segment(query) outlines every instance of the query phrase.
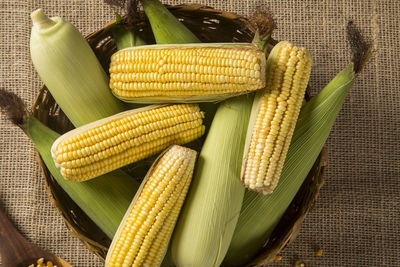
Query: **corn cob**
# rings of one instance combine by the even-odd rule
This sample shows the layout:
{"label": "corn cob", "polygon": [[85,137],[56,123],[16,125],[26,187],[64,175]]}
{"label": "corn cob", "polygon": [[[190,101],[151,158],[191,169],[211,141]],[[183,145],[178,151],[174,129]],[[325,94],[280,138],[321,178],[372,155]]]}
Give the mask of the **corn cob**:
{"label": "corn cob", "polygon": [[187,102],[205,102],[222,100],[226,98],[264,88],[265,84],[265,54],[253,44],[241,43],[243,44],[189,44],[177,46],[173,45],[158,45],[135,47],[116,52],[112,57],[110,68],[110,87],[114,95],[127,102],[144,103]]}
{"label": "corn cob", "polygon": [[142,159],[161,151],[172,144],[184,144],[196,139],[204,133],[205,127],[202,123],[203,114],[196,104],[181,104],[178,105],[150,106],[121,113],[70,131],[56,140],[52,147],[52,155],[63,176],[68,180],[75,181],[84,181]]}
{"label": "corn cob", "polygon": [[131,204],[113,240],[106,258],[106,266],[112,267],[123,266],[159,266],[166,252],[168,243],[192,178],[197,152],[187,148],[175,145],[173,146],[157,159],[151,168]]}
{"label": "corn cob", "polygon": [[264,195],[251,191],[246,191],[241,212],[239,218],[227,255],[224,261],[224,266],[241,266],[249,262],[254,256],[261,249],[295,196],[314,163],[321,151],[328,137],[336,118],[347,95],[356,77],[356,74],[353,69],[353,62],[344,69],[320,92],[307,103],[301,110],[282,172],[279,184],[272,194]]}
{"label": "corn cob", "polygon": [[309,52],[302,48],[298,48],[289,42],[283,41],[275,46],[268,57],[267,64],[267,85],[266,90],[257,94],[253,106],[252,115],[249,126],[244,161],[244,165],[242,171],[242,182],[249,189],[266,194],[271,193],[277,185],[295,126],[311,71],[311,58]]}

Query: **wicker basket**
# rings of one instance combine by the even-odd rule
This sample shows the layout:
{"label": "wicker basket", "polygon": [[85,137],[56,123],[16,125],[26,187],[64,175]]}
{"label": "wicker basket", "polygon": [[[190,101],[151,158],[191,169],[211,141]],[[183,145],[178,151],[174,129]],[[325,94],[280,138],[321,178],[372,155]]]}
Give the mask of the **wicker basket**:
{"label": "wicker basket", "polygon": [[[310,173],[269,239],[259,254],[246,266],[264,266],[271,262],[280,251],[295,238],[306,215],[313,207],[323,183],[323,174],[327,159],[325,148],[316,161]],[[255,30],[253,24],[247,19],[232,13],[216,10],[209,7],[193,4],[187,5],[168,6],[169,10],[177,17],[194,33],[204,42],[251,42]],[[64,220],[71,234],[79,238],[88,248],[102,259],[104,259],[111,241],[88,217],[70,198],[56,182],[44,164],[40,157],[37,158],[44,172],[47,192],[52,202]],[[60,109],[46,87],[42,86],[33,107],[34,116],[51,128],[59,133],[63,133],[73,128],[72,124]],[[88,41],[105,70],[107,71],[111,55],[116,51],[116,45],[110,34],[109,29],[112,22],[100,30],[87,36]],[[143,19],[137,25],[147,43],[155,43],[148,21]]]}

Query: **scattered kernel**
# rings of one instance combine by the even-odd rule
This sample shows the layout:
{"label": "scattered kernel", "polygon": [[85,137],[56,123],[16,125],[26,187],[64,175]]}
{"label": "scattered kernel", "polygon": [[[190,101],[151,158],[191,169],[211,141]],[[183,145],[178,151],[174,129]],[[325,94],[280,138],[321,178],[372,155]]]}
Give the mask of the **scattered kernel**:
{"label": "scattered kernel", "polygon": [[282,258],[282,256],[278,255],[275,256],[275,261],[280,261]]}
{"label": "scattered kernel", "polygon": [[298,259],[298,261],[297,259],[293,266],[294,267],[307,267],[307,266],[302,260]]}
{"label": "scattered kernel", "polygon": [[[46,263],[44,258],[39,258],[36,262],[36,267],[57,267],[55,264],[54,266],[52,261],[47,261]],[[27,267],[35,267],[35,264],[31,264]]]}
{"label": "scattered kernel", "polygon": [[324,250],[320,249],[316,252],[316,256],[317,256],[319,257],[323,255],[323,251]]}

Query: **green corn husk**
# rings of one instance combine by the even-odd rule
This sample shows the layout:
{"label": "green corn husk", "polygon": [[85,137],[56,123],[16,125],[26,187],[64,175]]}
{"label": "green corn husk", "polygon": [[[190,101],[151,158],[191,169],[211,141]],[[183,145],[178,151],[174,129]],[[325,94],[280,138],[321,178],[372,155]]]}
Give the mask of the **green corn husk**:
{"label": "green corn husk", "polygon": [[116,14],[116,21],[113,26],[112,24],[111,30],[112,36],[115,41],[117,46],[117,50],[121,50],[130,47],[145,45],[146,45],[145,41],[138,35],[137,31],[128,29],[122,22],[122,18],[117,12]]}
{"label": "green corn husk", "polygon": [[78,183],[71,182],[64,179],[54,164],[50,151],[52,143],[60,136],[45,126],[34,117],[28,118],[28,129],[24,130],[34,143],[47,167],[57,182],[78,206],[92,219],[95,224],[99,226],[108,237],[113,237],[129,205],[139,186],[135,179],[123,172],[118,170],[99,176],[94,180]]}
{"label": "green corn husk", "polygon": [[[159,0],[142,0],[141,2],[145,13],[149,19],[157,44],[164,44],[197,43],[201,41],[178,20],[165,8]],[[207,128],[216,109],[216,105],[207,103],[203,104],[200,103],[201,110],[206,111],[206,115],[204,122]],[[175,266],[172,259],[171,251],[171,247],[170,245],[161,265],[163,267],[171,267]]]}
{"label": "green corn husk", "polygon": [[130,47],[145,45],[147,44],[138,36],[137,32],[129,30],[126,26],[122,25],[114,25],[117,27],[113,27],[112,31],[113,37],[117,45],[117,49],[120,50]]}
{"label": "green corn husk", "polygon": [[41,79],[45,84],[60,107],[75,126],[80,126],[103,118],[124,111],[124,105],[112,95],[108,85],[109,80],[106,74],[86,40],[73,25],[65,21],[59,17],[48,18],[40,8],[31,14],[33,25],[31,34],[30,47],[32,61]]}
{"label": "green corn husk", "polygon": [[356,76],[351,63],[343,70],[316,96],[303,107],[300,113],[282,172],[280,180],[278,185],[273,193],[269,195],[264,195],[250,191],[246,191],[240,216],[226,257],[223,266],[238,266],[244,264],[254,257],[261,248],[270,235],[296,194],[318,156],[324,145],[349,90],[353,83]]}
{"label": "green corn husk", "polygon": [[[177,266],[186,265],[179,261],[182,260],[194,261],[193,252],[198,253],[200,259],[196,260],[198,265],[192,265],[204,267],[205,262],[211,262],[212,267],[219,264],[223,259],[229,244],[237,219],[237,215],[233,212],[240,210],[244,189],[239,184],[240,179],[239,172],[235,179],[229,179],[232,187],[228,188],[231,193],[236,190],[238,192],[233,201],[227,201],[229,204],[229,210],[219,218],[218,211],[216,217],[209,217],[209,223],[212,227],[206,228],[201,232],[211,238],[208,240],[203,239],[200,243],[198,239],[190,239],[191,234],[187,225],[189,221],[180,222],[187,219],[179,219],[177,229],[183,229],[181,225],[185,224],[185,235],[176,230],[172,239],[172,246],[170,246],[162,264],[163,267],[175,266],[172,262],[171,247],[175,247],[174,252],[175,262]],[[191,43],[200,42],[198,38],[196,37],[178,20],[157,0],[142,0],[144,10],[150,21],[154,35],[158,43],[170,44],[179,43]],[[242,106],[243,112],[249,111],[249,117],[252,104],[252,100],[249,100],[247,95],[230,100],[226,102],[234,101],[236,105]],[[202,110],[206,111],[205,125],[210,125],[206,122],[212,118],[218,105],[207,103],[200,104]],[[200,167],[202,163],[202,153],[207,142],[212,143],[213,138],[209,138],[210,134],[207,138],[202,150],[196,172],[200,172],[200,168],[205,171],[208,171],[206,167]],[[212,177],[208,177],[208,181],[215,190],[227,191],[223,182],[216,185],[212,183]],[[196,219],[198,215],[194,211],[194,217],[190,220],[191,227],[196,228]],[[188,203],[190,203],[190,195],[182,214],[189,213]],[[227,107],[223,106],[217,109],[217,113],[222,113],[226,111]],[[214,128],[218,127],[218,120],[214,119],[210,131]],[[205,209],[209,214],[213,214],[213,205]],[[219,220],[219,225],[214,228],[213,219]],[[216,235],[207,234],[208,229],[216,231]],[[156,11],[162,9],[165,15],[160,16]],[[207,205],[196,201],[201,207],[207,207]],[[233,194],[227,194],[227,199],[231,199]],[[225,129],[224,133],[231,134],[231,131]],[[247,125],[246,121],[239,127],[247,128],[242,126]],[[231,164],[237,164],[240,160],[240,156],[235,163]],[[235,126],[237,122],[232,119],[232,122]],[[202,224],[207,223],[205,217]],[[235,145],[240,146],[236,144],[239,140],[235,139]],[[246,129],[239,129],[239,131],[243,130],[245,134]],[[222,137],[216,136],[217,141]],[[225,158],[225,164],[229,161]],[[202,195],[205,192],[203,186]],[[228,220],[231,213],[231,221]],[[226,121],[222,119],[222,124]],[[208,149],[212,149],[210,144]],[[195,182],[193,187],[197,187]],[[213,247],[217,243],[217,248]],[[229,128],[233,126],[228,124]],[[216,150],[217,154],[221,152]],[[206,164],[212,164],[210,161]],[[209,255],[206,251],[210,251]],[[181,256],[182,258],[176,262]],[[219,244],[220,240],[223,243]],[[233,172],[234,168],[231,167]]]}
{"label": "green corn husk", "polygon": [[158,0],[142,0],[141,2],[145,13],[149,20],[156,40],[156,44],[171,44],[192,43],[196,43],[201,42],[189,29],[173,16],[165,6]]}
{"label": "green corn husk", "polygon": [[[75,126],[81,126],[125,110],[124,105],[112,95],[108,85],[108,78],[87,42],[74,26],[58,17],[49,19],[40,9],[30,14],[34,23],[31,36],[31,57],[37,71],[57,103]],[[58,183],[81,209],[104,231],[106,235],[112,238],[128,206],[138,187],[137,182],[123,171],[115,171],[99,177],[95,180],[82,183],[75,183],[67,181],[62,177],[51,158],[50,151],[52,143],[60,136],[34,119],[28,119],[29,123],[23,129],[34,142],[46,165]],[[43,133],[36,135],[32,133]]]}
{"label": "green corn husk", "polygon": [[219,266],[223,259],[228,248],[239,214],[245,189],[241,184],[240,179],[241,162],[248,123],[253,97],[247,95],[227,100],[221,103],[216,113],[207,137],[201,151],[196,168],[193,182],[172,240],[172,256],[177,266]]}
{"label": "green corn husk", "polygon": [[99,226],[108,237],[113,237],[127,209],[139,186],[135,180],[121,171],[116,171],[100,176],[96,179],[90,181],[79,183],[71,182],[64,179],[55,165],[50,151],[53,143],[60,135],[44,125],[37,119],[24,111],[22,100],[14,95],[3,90],[0,90],[0,107],[5,109],[13,123],[20,127],[35,145],[47,167],[57,182],[80,208],[92,219],[95,224]]}

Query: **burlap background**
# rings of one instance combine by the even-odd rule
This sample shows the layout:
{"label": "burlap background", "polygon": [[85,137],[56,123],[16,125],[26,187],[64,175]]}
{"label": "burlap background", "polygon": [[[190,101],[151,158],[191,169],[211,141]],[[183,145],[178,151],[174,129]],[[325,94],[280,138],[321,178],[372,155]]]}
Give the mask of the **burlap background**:
{"label": "burlap background", "polygon": [[[400,266],[400,215],[400,166],[399,132],[400,124],[400,84],[399,19],[400,5],[398,1],[361,0],[355,1],[267,1],[277,19],[278,29],[275,34],[276,39],[289,39],[310,49],[314,61],[311,80],[314,95],[350,60],[344,30],[346,22],[352,18],[366,35],[374,39],[376,52],[368,66],[360,75],[345,104],[328,142],[329,152],[329,164],[325,185],[314,211],[308,216],[296,241],[282,253],[283,259],[275,266],[291,266],[295,259],[302,258],[311,266]],[[1,114],[0,127],[0,191],[1,205],[25,236],[34,243],[57,254],[75,266],[102,266],[101,262],[93,255],[75,238],[69,235],[60,217],[51,205],[44,191],[43,177],[36,161],[34,148],[28,139],[20,130],[13,126]],[[41,7],[50,15],[59,15],[71,22],[84,34],[94,31],[113,18],[113,10],[99,0],[44,0],[38,1],[0,0],[0,82],[2,87],[15,92],[31,105],[36,95],[40,82],[30,61],[29,48],[30,23],[29,12]],[[266,3],[258,0],[236,0],[224,1],[211,0],[196,2],[245,15],[251,14],[256,6]],[[324,249],[323,257],[316,257],[314,251],[319,248]],[[193,1],[166,1],[173,4]]]}

